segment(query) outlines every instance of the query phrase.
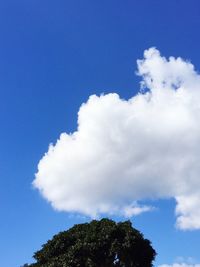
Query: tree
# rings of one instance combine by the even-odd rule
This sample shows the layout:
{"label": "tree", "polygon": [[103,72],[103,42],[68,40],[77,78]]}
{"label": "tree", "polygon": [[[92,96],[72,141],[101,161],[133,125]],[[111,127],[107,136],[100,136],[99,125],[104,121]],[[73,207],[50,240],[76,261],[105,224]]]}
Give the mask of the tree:
{"label": "tree", "polygon": [[99,221],[94,220],[89,223],[79,224],[66,231],[60,233],[54,236],[52,240],[43,245],[41,250],[37,251],[34,255],[36,262],[27,266],[29,267],[113,267],[111,266],[120,267],[151,267],[156,254],[155,250],[153,249],[149,240],[145,239],[139,231],[133,228],[131,222],[127,221],[118,223],[108,219],[103,219]]}

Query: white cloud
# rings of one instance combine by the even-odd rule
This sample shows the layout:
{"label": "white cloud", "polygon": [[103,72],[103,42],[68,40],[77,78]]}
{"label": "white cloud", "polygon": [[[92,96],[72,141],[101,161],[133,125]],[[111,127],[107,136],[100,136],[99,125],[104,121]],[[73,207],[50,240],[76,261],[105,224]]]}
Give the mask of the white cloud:
{"label": "white cloud", "polygon": [[98,96],[94,95],[90,97],[88,101],[80,107],[78,114],[78,130],[72,134],[62,133],[55,145],[51,144],[48,151],[39,162],[38,169],[34,182],[34,186],[39,189],[42,194],[52,205],[55,209],[70,212],[77,212],[94,217],[100,214],[118,214],[126,216],[132,216],[153,209],[145,205],[141,205],[142,202],[152,199],[175,198],[177,202],[176,212],[177,218],[177,227],[184,229],[200,229],[200,213],[198,208],[200,204],[200,181],[199,177],[200,169],[199,159],[200,155],[200,77],[194,69],[192,64],[179,58],[170,57],[168,60],[160,55],[159,51],[154,48],[144,51],[144,60],[137,60],[138,68],[138,75],[142,76],[142,91],[127,101],[122,99],[116,94],[110,94]]}
{"label": "white cloud", "polygon": [[187,258],[180,256],[178,256],[174,262],[175,263],[169,264],[162,264],[157,266],[160,267],[200,267],[200,264],[195,262],[197,261],[192,257],[187,257]]}
{"label": "white cloud", "polygon": [[171,264],[164,264],[157,266],[160,267],[200,267],[200,264],[196,264],[182,263],[172,263],[174,264],[169,265]]}

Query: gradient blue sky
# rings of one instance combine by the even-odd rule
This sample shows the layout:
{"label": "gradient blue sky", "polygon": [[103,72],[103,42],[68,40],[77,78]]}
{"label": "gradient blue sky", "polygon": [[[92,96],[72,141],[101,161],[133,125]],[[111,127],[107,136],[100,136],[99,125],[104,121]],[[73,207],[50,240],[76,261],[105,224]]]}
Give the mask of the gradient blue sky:
{"label": "gradient blue sky", "polygon": [[[142,58],[144,50],[155,45],[165,56],[180,56],[189,60],[200,70],[199,36],[200,22],[200,4],[198,0],[168,1],[152,0],[128,1],[110,0],[93,1],[89,0],[62,0],[58,1],[46,0],[0,0],[0,7],[0,159],[0,210],[1,214],[0,233],[0,249],[1,253],[0,266],[5,267],[15,267],[27,262],[31,262],[33,253],[54,234],[70,227],[75,223],[86,222],[89,218],[54,211],[50,206],[31,185],[37,168],[38,161],[47,150],[49,143],[55,142],[62,131],[70,132],[75,130],[77,125],[77,112],[81,104],[88,99],[89,95],[113,92],[117,92],[121,97],[126,99],[138,92],[138,83],[139,79],[134,73],[136,69],[136,59]],[[200,263],[199,249],[200,231],[182,231],[175,229],[174,201],[162,201],[157,203],[158,209],[153,212],[140,215],[131,219],[134,226],[143,232],[145,236],[151,240],[158,254],[155,265],[177,262],[177,257],[183,257],[186,262],[190,256],[194,262]],[[117,220],[123,220],[123,218],[112,217]]]}

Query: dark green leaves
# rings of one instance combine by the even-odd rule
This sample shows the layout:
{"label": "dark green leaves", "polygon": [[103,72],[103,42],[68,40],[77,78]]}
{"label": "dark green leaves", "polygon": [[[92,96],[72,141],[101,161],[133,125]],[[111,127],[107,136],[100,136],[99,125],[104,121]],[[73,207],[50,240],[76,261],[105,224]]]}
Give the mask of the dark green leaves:
{"label": "dark green leaves", "polygon": [[95,220],[89,223],[81,224],[76,225],[67,231],[62,232],[56,235],[44,245],[43,245],[41,250],[38,251],[33,255],[37,263],[29,265],[29,267],[110,267],[114,266],[129,267],[151,267],[156,254],[155,250],[153,249],[149,240],[143,238],[143,235],[137,230],[133,228],[130,221],[118,223],[108,219],[103,219],[99,221]]}

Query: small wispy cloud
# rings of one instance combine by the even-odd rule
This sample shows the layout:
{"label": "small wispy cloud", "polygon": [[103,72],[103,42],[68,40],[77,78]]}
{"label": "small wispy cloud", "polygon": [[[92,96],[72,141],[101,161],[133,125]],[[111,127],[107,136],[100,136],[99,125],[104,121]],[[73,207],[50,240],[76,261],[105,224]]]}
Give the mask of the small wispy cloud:
{"label": "small wispy cloud", "polygon": [[171,264],[164,264],[157,266],[160,267],[200,267],[200,264],[196,264],[182,263],[172,263],[174,264],[169,265]]}
{"label": "small wispy cloud", "polygon": [[[177,227],[181,229],[200,229],[200,180],[199,176],[200,170],[200,77],[191,63],[179,58],[170,57],[169,59],[162,57],[157,49],[151,48],[144,52],[144,58],[137,61],[138,67],[138,73],[142,78],[142,90],[138,90],[138,94],[126,101],[114,93],[98,96],[92,95],[86,103],[82,104],[78,113],[78,130],[71,134],[63,133],[54,145],[50,145],[47,153],[43,156],[38,165],[38,169],[33,184],[52,205],[55,209],[70,212],[76,212],[94,217],[100,214],[118,214],[126,216],[136,215],[153,209],[147,205],[141,205],[141,201],[152,199],[175,198],[176,202]],[[177,265],[173,267],[200,267],[199,265],[184,266]]]}

